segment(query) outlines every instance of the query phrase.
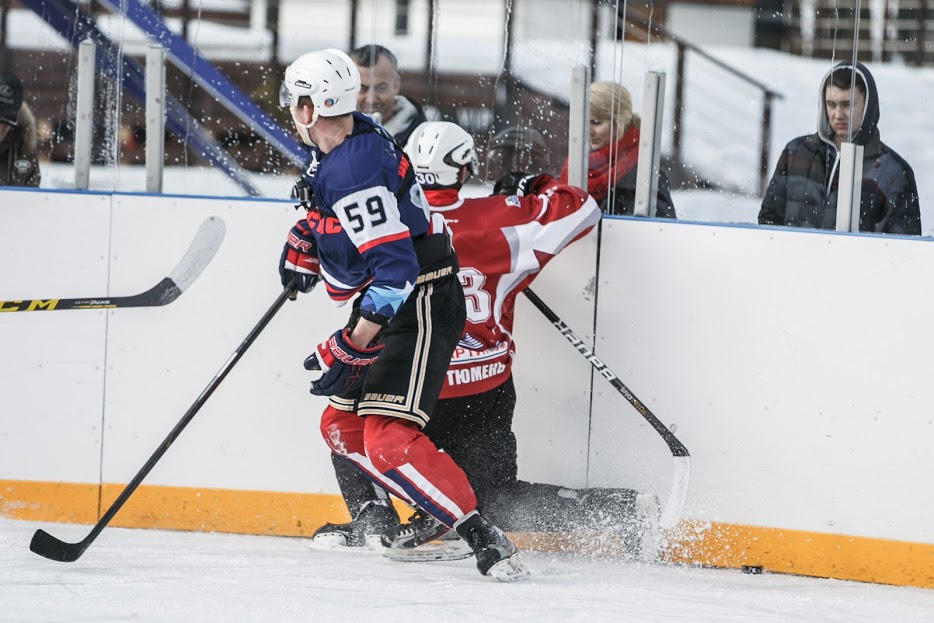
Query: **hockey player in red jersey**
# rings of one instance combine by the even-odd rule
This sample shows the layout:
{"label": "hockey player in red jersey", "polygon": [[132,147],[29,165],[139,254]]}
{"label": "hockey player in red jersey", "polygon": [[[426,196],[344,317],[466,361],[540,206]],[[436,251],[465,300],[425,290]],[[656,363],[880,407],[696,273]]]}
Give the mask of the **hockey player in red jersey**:
{"label": "hockey player in red jersey", "polygon": [[[424,432],[465,470],[477,496],[479,508],[504,530],[553,531],[606,527],[608,520],[625,532],[632,532],[637,504],[637,493],[624,489],[575,491],[552,485],[518,481],[516,439],[511,429],[516,397],[511,371],[516,349],[512,337],[516,297],[564,247],[586,234],[598,221],[601,213],[594,200],[582,190],[560,183],[550,176],[513,172],[499,181],[491,197],[461,199],[459,189],[478,168],[472,137],[452,122],[429,122],[417,127],[406,148],[433,213],[443,215],[452,231],[460,265],[459,275],[467,300],[467,322],[442,387],[440,399]],[[395,547],[414,547],[445,530],[433,518],[419,511],[410,523],[386,532],[383,544]],[[367,497],[366,487],[350,487],[345,477],[342,488],[350,506]],[[363,521],[320,529],[367,530]],[[646,495],[638,504],[651,516],[655,497]]]}
{"label": "hockey player in red jersey", "polygon": [[464,321],[464,295],[456,276],[457,262],[444,221],[430,215],[408,159],[385,129],[355,110],[361,76],[351,59],[340,50],[332,49],[304,54],[287,68],[279,99],[289,109],[299,135],[311,149],[311,163],[304,174],[307,214],[289,233],[279,264],[282,284],[308,293],[320,275],[332,300],[340,305],[355,298],[348,324],[323,341],[305,361],[305,369],[323,372],[312,384],[311,394],[330,397],[319,427],[328,447],[381,487],[430,514],[469,543],[481,572],[507,582],[529,576],[514,544],[476,509],[476,498],[463,471],[421,431],[430,418],[444,377],[444,367],[456,346]]}

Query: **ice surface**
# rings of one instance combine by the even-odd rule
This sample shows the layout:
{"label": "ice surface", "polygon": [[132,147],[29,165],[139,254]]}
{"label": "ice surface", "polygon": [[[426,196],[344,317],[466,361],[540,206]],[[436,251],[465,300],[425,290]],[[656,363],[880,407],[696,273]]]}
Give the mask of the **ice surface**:
{"label": "ice surface", "polygon": [[308,550],[306,539],[107,528],[76,563],[55,563],[29,552],[28,545],[35,528],[42,527],[63,540],[80,541],[91,529],[86,526],[0,520],[0,620],[7,622],[224,621],[345,621],[516,621],[753,622],[934,622],[934,591],[780,575],[744,575],[738,571],[640,565],[536,553],[524,554],[534,576],[526,583],[504,584],[478,574],[473,559],[438,563],[400,563],[386,560],[376,553]]}

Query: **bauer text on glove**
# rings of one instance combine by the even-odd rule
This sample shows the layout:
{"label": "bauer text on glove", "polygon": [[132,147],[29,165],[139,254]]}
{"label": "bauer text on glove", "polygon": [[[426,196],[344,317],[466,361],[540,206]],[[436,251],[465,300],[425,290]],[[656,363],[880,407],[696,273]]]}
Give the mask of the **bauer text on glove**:
{"label": "bauer text on glove", "polygon": [[290,231],[280,258],[279,272],[282,285],[287,287],[294,275],[295,279],[294,289],[305,293],[310,292],[319,278],[319,261],[317,255],[317,246],[311,230],[306,221],[299,221]]}
{"label": "bauer text on glove", "polygon": [[304,364],[305,370],[323,370],[322,376],[312,383],[311,393],[315,395],[328,396],[345,394],[360,388],[365,380],[368,368],[377,358],[382,346],[360,349],[351,342],[347,329],[336,331],[329,339],[318,345],[315,353],[306,358]]}

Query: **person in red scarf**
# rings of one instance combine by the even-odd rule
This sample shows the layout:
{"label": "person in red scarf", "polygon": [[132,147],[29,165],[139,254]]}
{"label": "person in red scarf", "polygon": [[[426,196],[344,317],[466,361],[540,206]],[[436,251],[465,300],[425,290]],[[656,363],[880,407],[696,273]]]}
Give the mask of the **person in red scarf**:
{"label": "person in red scarf", "polygon": [[[620,215],[633,215],[635,205],[638,151],[640,132],[640,117],[633,112],[631,95],[625,87],[613,82],[601,81],[592,84],[590,88],[590,111],[589,130],[590,152],[588,162],[587,190],[604,213]],[[656,207],[654,216],[662,218],[677,218],[670,192],[670,183],[664,172],[659,171]],[[560,176],[560,181],[566,183],[568,179],[568,164],[565,160]]]}

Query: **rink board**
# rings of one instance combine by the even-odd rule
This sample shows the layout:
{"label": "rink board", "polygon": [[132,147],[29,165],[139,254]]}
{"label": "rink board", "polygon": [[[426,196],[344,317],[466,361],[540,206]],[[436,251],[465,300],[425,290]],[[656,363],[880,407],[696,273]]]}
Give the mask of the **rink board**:
{"label": "rink board", "polygon": [[[582,339],[593,340],[596,310],[597,353],[691,451],[695,475],[681,527],[668,534],[670,560],[720,566],[754,565],[777,571],[934,587],[933,499],[922,485],[934,475],[927,453],[934,441],[926,360],[934,345],[925,317],[930,306],[924,283],[934,269],[933,241],[617,218],[604,220],[597,290],[595,233],[556,258],[536,283],[535,290]],[[133,477],[281,291],[276,268],[284,234],[299,216],[288,202],[190,197],[0,190],[1,300],[135,294],[156,283],[174,267],[205,217],[218,216],[225,221],[227,235],[216,257],[181,298],[164,308],[0,313],[0,390],[5,398],[0,436],[0,515],[13,518],[92,523]],[[131,498],[112,525],[304,536],[322,523],[346,518],[316,422],[325,402],[306,393],[310,379],[300,361],[348,315],[318,291],[284,307]],[[602,377],[592,378],[590,366],[523,296],[517,306],[516,420],[521,478],[570,486],[629,486],[667,497],[673,459],[661,439]],[[557,547],[556,538],[525,536],[525,545]]]}

